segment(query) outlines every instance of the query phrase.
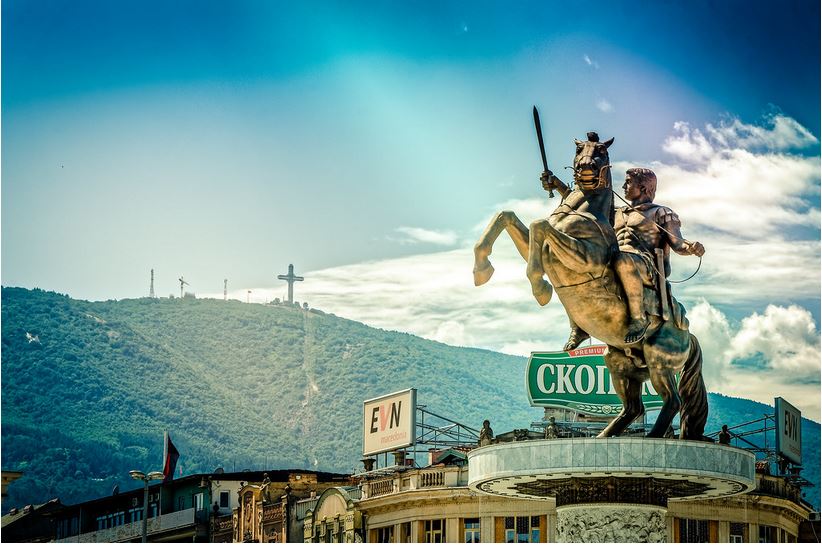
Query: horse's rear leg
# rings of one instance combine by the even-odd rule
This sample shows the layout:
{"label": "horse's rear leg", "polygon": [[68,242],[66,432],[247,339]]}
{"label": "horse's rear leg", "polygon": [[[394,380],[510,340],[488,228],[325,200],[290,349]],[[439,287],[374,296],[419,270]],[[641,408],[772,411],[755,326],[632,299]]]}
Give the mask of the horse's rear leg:
{"label": "horse's rear leg", "polygon": [[623,408],[619,415],[597,436],[601,438],[615,436],[620,434],[645,411],[641,398],[642,388],[642,381],[635,376],[636,367],[633,361],[625,355],[623,351],[609,346],[608,350],[604,356],[609,370],[613,386],[623,403]]}
{"label": "horse's rear leg", "polygon": [[491,221],[474,247],[475,263],[473,271],[475,285],[479,286],[487,282],[492,276],[494,269],[488,257],[492,252],[492,248],[494,243],[503,230],[507,231],[520,255],[527,261],[529,242],[529,231],[512,211],[502,211],[493,217]]}
{"label": "horse's rear leg", "polygon": [[650,378],[652,384],[662,399],[663,403],[656,421],[652,429],[647,435],[649,437],[659,438],[664,437],[670,427],[673,420],[680,410],[681,404],[681,400],[677,388],[674,373],[670,368],[664,369],[656,369],[649,366]]}

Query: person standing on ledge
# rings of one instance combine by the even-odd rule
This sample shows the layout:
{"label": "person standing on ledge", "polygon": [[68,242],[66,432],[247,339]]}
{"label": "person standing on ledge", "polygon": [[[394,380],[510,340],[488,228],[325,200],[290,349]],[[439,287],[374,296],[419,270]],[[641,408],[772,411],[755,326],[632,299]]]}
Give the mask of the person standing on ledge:
{"label": "person standing on ledge", "polygon": [[[620,250],[613,262],[615,271],[621,282],[628,301],[630,320],[625,342],[629,344],[640,342],[644,337],[650,323],[644,309],[644,285],[657,288],[654,250],[662,248],[664,255],[664,274],[667,279],[671,271],[669,259],[670,248],[680,255],[692,255],[701,256],[706,252],[702,243],[689,241],[683,238],[680,229],[681,223],[677,215],[669,208],[653,203],[658,182],[655,173],[648,168],[632,168],[627,171],[623,187],[625,198],[630,202],[628,206],[617,208],[614,220],[614,227]],[[564,351],[572,350],[591,336],[571,320],[571,332]],[[551,171],[542,173],[541,179],[544,189],[559,189],[564,199],[571,191],[554,176]]]}

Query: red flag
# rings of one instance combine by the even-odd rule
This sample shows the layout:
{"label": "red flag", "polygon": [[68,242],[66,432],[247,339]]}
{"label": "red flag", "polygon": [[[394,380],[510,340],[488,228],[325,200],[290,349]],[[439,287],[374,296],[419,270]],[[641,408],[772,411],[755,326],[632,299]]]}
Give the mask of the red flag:
{"label": "red flag", "polygon": [[163,482],[167,482],[173,480],[176,465],[179,458],[179,452],[172,442],[167,431],[164,434],[164,468],[163,470],[164,478]]}

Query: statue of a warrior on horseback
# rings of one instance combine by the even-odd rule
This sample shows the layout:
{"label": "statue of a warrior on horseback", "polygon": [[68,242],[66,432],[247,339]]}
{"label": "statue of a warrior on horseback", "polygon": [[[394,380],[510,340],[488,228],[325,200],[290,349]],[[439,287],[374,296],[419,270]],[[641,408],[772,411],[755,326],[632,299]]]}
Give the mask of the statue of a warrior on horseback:
{"label": "statue of a warrior on horseback", "polygon": [[[648,437],[664,437],[677,413],[681,415],[680,438],[702,439],[707,413],[707,396],[701,374],[702,356],[698,341],[689,331],[684,308],[671,294],[667,277],[670,273],[669,250],[685,255],[704,255],[704,246],[682,238],[678,216],[670,209],[653,203],[657,178],[650,169],[628,169],[623,187],[627,206],[615,208],[608,150],[614,138],[601,142],[595,132],[588,133],[586,142],[577,140],[573,169],[574,187],[567,186],[547,168],[536,108],[535,117],[545,169],[541,176],[543,188],[551,192],[558,190],[563,199],[548,218],[535,221],[527,228],[511,211],[503,211],[494,217],[475,247],[474,281],[477,286],[488,282],[494,270],[488,258],[494,242],[504,229],[527,264],[526,271],[534,296],[540,305],[548,304],[555,291],[568,314],[572,331],[564,350],[571,350],[592,335],[608,345],[605,358],[615,388],[623,403],[623,411],[601,432],[600,437],[618,435],[645,410],[641,401],[642,382],[649,379],[663,401],[660,413]],[[680,373],[679,386],[675,379],[675,373]]]}

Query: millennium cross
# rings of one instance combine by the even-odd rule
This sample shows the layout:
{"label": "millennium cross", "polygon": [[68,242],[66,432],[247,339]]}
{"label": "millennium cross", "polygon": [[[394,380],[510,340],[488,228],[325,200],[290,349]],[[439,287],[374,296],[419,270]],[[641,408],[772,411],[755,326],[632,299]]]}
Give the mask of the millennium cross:
{"label": "millennium cross", "polygon": [[288,302],[293,305],[293,285],[295,281],[303,281],[304,277],[294,275],[294,269],[293,264],[289,264],[288,271],[288,275],[278,275],[277,279],[283,280],[288,282]]}

